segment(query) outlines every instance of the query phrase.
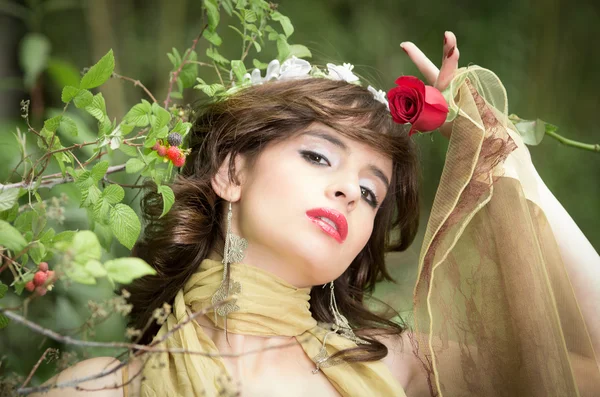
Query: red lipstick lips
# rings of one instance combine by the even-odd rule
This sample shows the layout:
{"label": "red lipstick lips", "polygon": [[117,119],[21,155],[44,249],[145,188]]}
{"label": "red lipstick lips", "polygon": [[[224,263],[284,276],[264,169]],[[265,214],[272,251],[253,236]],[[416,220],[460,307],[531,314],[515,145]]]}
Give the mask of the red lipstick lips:
{"label": "red lipstick lips", "polygon": [[336,210],[329,208],[318,208],[307,211],[306,213],[310,220],[318,226],[325,232],[334,238],[341,244],[346,239],[348,232],[348,225],[345,216]]}

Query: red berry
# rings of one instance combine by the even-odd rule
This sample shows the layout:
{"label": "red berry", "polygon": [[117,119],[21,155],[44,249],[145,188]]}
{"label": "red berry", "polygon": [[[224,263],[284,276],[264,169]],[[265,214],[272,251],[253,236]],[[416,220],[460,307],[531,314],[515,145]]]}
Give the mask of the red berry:
{"label": "red berry", "polygon": [[25,287],[28,291],[33,292],[35,288],[35,285],[33,281],[30,281],[25,284]]}
{"label": "red berry", "polygon": [[39,272],[36,272],[33,279],[33,283],[37,286],[39,286],[43,285],[46,281],[48,276],[47,273],[41,271],[37,271]]}
{"label": "red berry", "polygon": [[157,152],[160,155],[158,156],[164,157],[167,153],[167,147],[161,145],[161,146],[158,147]]}
{"label": "red berry", "polygon": [[36,295],[43,296],[47,293],[47,289],[46,288],[42,286],[39,286],[35,288]]}
{"label": "red berry", "polygon": [[48,270],[48,263],[46,262],[40,262],[38,266],[40,271],[45,272],[49,271]]}
{"label": "red berry", "polygon": [[167,156],[171,161],[175,161],[176,159],[180,157],[181,154],[180,149],[174,146],[170,146],[167,150],[166,154]]}
{"label": "red berry", "polygon": [[157,141],[152,148],[152,150],[153,150],[157,151],[161,145],[159,145],[161,144]]}
{"label": "red berry", "polygon": [[183,166],[185,162],[186,158],[185,155],[181,155],[181,156],[174,160],[173,161],[174,166],[179,167]]}

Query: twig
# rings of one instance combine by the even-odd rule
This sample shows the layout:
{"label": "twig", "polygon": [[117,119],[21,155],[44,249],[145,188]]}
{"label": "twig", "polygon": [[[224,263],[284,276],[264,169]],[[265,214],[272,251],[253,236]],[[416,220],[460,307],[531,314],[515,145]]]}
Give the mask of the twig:
{"label": "twig", "polygon": [[[239,353],[211,353],[199,351],[192,351],[182,348],[171,349],[157,347],[160,343],[164,342],[167,338],[192,321],[197,317],[205,314],[209,311],[223,304],[225,304],[230,300],[224,300],[218,304],[210,306],[189,316],[186,320],[178,324],[159,339],[148,345],[118,342],[102,342],[84,341],[66,336],[61,335],[55,332],[42,327],[35,323],[17,314],[0,307],[0,312],[9,318],[16,322],[26,326],[34,331],[57,341],[67,344],[92,347],[126,348],[132,350],[138,350],[133,356],[140,356],[147,353],[160,353],[183,354],[201,355],[207,357],[230,357],[234,358],[259,353],[264,351],[282,348],[296,345],[298,342],[296,340],[287,343],[255,349]],[[80,383],[104,377],[113,373],[128,364],[126,360],[110,370],[104,370],[98,373],[58,384],[43,386],[17,389],[19,394],[27,394],[35,392],[44,392],[54,388],[76,387]]]}
{"label": "twig", "polygon": [[56,350],[53,348],[47,348],[37,362],[30,372],[28,376],[23,383],[20,388],[24,388],[29,382],[45,358],[49,351]]}
{"label": "twig", "polygon": [[113,72],[112,75],[114,77],[128,81],[132,82],[135,86],[140,86],[152,100],[152,101],[156,103],[158,102],[151,92],[138,80],[125,76],[118,74],[115,72]]}
{"label": "twig", "polygon": [[[69,175],[63,177],[46,179],[42,178],[42,181],[39,188],[51,188],[56,185],[73,182],[73,178]],[[28,190],[32,190],[35,184],[36,183],[24,181],[20,182],[4,185],[0,183],[0,191],[4,189],[19,188],[24,188]],[[125,164],[122,164],[109,167],[106,174],[109,174],[121,171],[125,169]]]}
{"label": "twig", "polygon": [[197,44],[204,32],[208,26],[208,24],[205,24],[199,34],[194,40],[192,45],[186,52],[183,57],[182,62],[178,69],[172,74],[169,84],[168,90],[166,98],[164,102],[164,109],[168,109],[171,99],[171,94],[174,83],[176,82],[182,70],[187,58],[192,51],[194,51]]}

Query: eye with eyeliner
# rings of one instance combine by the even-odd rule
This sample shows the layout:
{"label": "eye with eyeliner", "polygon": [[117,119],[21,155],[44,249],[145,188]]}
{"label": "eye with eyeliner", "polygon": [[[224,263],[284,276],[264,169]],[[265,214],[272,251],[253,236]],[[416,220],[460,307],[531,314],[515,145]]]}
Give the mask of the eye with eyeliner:
{"label": "eye with eyeliner", "polygon": [[[303,158],[308,162],[315,165],[322,166],[331,166],[330,161],[323,155],[313,151],[307,150],[301,150],[300,153]],[[370,189],[360,185],[361,195],[368,205],[374,208],[378,208],[379,202],[376,194]]]}

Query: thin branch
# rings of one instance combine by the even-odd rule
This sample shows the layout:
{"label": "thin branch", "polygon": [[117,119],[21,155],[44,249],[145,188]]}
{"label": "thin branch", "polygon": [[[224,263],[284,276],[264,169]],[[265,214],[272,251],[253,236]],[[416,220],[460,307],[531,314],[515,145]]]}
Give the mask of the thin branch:
{"label": "thin branch", "polygon": [[48,353],[55,350],[57,350],[53,348],[47,348],[37,362],[30,372],[28,376],[23,383],[20,388],[24,388],[29,382],[32,378],[35,373]]}
{"label": "thin branch", "polygon": [[[46,179],[42,178],[42,181],[39,188],[51,188],[56,185],[73,182],[73,178],[69,175],[63,177]],[[35,182],[27,182],[23,181],[19,182],[10,184],[0,184],[0,191],[4,189],[19,188],[24,188],[30,191],[35,186]],[[125,164],[122,164],[109,167],[106,174],[109,174],[121,171],[125,169]]]}
{"label": "thin branch", "polygon": [[114,77],[128,81],[132,82],[135,86],[140,86],[152,100],[152,101],[156,103],[158,102],[151,92],[138,80],[125,76],[115,73],[117,72],[112,72],[112,77]]}
{"label": "thin branch", "polygon": [[204,31],[208,28],[208,24],[205,24],[201,30],[199,34],[194,40],[192,45],[186,52],[183,57],[182,62],[178,69],[172,74],[169,84],[167,95],[164,101],[164,108],[168,109],[171,99],[171,95],[174,83],[176,82],[183,68],[185,62],[186,62],[187,58],[191,52],[195,50],[196,45],[202,36]]}
{"label": "thin branch", "polygon": [[[103,342],[85,341],[61,335],[55,332],[45,328],[17,314],[0,307],[0,312],[17,323],[24,325],[34,331],[62,343],[90,347],[125,348],[138,351],[133,356],[138,357],[148,353],[161,353],[182,354],[201,355],[207,357],[229,357],[234,358],[259,353],[264,351],[288,347],[296,345],[298,341],[294,340],[290,342],[272,346],[249,350],[241,353],[211,353],[199,351],[192,351],[182,348],[171,349],[167,348],[161,348],[157,346],[164,341],[170,336],[192,321],[198,316],[203,315],[217,307],[230,301],[226,300],[194,313],[184,321],[178,324],[171,330],[157,340],[148,345],[143,345],[131,343],[115,342]],[[79,384],[91,380],[97,379],[112,374],[129,363],[125,361],[109,370],[104,370],[98,373],[58,384],[27,388],[22,388],[18,389],[18,393],[23,394],[27,394],[35,392],[44,392],[54,388],[76,387]]]}
{"label": "thin branch", "polygon": [[131,188],[144,188],[144,185],[126,184],[124,184],[110,180],[109,180],[106,176],[102,179],[106,182],[110,184],[116,184],[122,187]]}

